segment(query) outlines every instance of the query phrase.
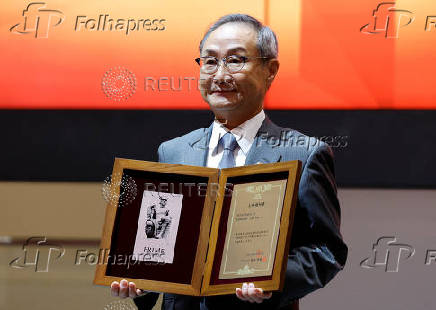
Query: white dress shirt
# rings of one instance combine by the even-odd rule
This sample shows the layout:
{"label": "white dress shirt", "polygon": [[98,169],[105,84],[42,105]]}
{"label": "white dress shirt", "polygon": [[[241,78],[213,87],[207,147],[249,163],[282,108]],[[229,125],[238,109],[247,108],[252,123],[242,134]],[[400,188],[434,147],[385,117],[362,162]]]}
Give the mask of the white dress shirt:
{"label": "white dress shirt", "polygon": [[[238,144],[234,151],[235,162],[236,166],[243,166],[245,162],[248,153],[254,141],[254,139],[265,117],[265,113],[262,109],[257,115],[231,130],[230,131],[235,137]],[[223,148],[219,141],[221,137],[229,131],[223,124],[216,120],[214,120],[213,127],[208,149],[207,167],[218,168],[218,166],[223,154]]]}

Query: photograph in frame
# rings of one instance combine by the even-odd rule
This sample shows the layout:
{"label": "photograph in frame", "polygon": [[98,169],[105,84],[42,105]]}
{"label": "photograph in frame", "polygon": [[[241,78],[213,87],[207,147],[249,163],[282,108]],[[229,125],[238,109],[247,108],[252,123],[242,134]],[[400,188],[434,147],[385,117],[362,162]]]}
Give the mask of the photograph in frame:
{"label": "photograph in frame", "polygon": [[178,229],[182,206],[183,195],[179,194],[167,193],[154,191],[144,190],[142,199],[140,212],[138,220],[138,227],[134,247],[133,257],[139,261],[158,262],[168,264],[173,263],[175,245]]}

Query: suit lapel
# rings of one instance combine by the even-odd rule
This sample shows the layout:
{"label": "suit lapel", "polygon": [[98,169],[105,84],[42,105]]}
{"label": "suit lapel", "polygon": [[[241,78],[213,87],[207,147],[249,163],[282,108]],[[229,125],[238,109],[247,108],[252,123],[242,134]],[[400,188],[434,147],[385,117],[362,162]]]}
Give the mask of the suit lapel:
{"label": "suit lapel", "polygon": [[277,147],[280,143],[281,128],[277,126],[266,116],[262,124],[257,133],[253,143],[250,149],[246,159],[245,165],[249,165],[261,163],[272,163],[280,161],[281,157],[280,147]]}
{"label": "suit lapel", "polygon": [[213,125],[210,125],[209,128],[204,128],[204,130],[200,137],[192,142],[189,142],[190,148],[189,146],[188,151],[183,154],[184,160],[184,164],[198,166],[206,166],[208,151],[208,147],[210,138],[212,131]]}

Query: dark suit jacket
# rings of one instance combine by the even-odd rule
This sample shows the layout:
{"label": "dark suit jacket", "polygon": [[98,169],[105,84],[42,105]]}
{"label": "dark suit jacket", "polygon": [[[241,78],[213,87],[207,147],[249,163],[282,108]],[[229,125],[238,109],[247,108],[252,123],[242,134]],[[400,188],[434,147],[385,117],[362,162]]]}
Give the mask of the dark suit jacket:
{"label": "dark suit jacket", "polygon": [[[340,232],[340,208],[338,199],[334,173],[333,153],[327,144],[316,139],[304,135],[295,130],[278,127],[266,117],[261,126],[246,159],[245,165],[283,161],[300,160],[302,164],[302,174],[300,179],[296,211],[285,280],[284,292],[274,292],[272,298],[260,304],[253,304],[239,300],[235,295],[214,296],[205,298],[205,304],[208,310],[217,309],[278,309],[287,307],[295,301],[309,293],[326,285],[345,265],[347,254],[347,247],[343,241]],[[206,166],[208,145],[212,129],[212,125],[208,128],[200,128],[185,135],[165,142],[158,147],[159,162]],[[164,300],[162,308],[166,310],[181,309],[187,310],[198,309],[201,297],[195,297],[171,294],[164,294]],[[149,293],[138,297],[133,300],[140,310],[152,309],[158,297],[158,293]]]}

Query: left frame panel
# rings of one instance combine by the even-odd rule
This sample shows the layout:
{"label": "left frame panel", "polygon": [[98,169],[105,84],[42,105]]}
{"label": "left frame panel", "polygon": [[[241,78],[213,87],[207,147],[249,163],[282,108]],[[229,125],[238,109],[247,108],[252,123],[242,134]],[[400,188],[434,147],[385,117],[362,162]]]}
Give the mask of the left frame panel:
{"label": "left frame panel", "polygon": [[[128,280],[136,283],[137,287],[145,290],[190,295],[196,296],[200,295],[201,281],[203,274],[215,199],[218,186],[218,170],[204,167],[159,163],[116,158],[114,164],[110,188],[112,199],[108,202],[102,236],[99,259],[96,269],[94,284],[109,286],[113,281]],[[135,186],[136,195],[127,194],[129,184]]]}

